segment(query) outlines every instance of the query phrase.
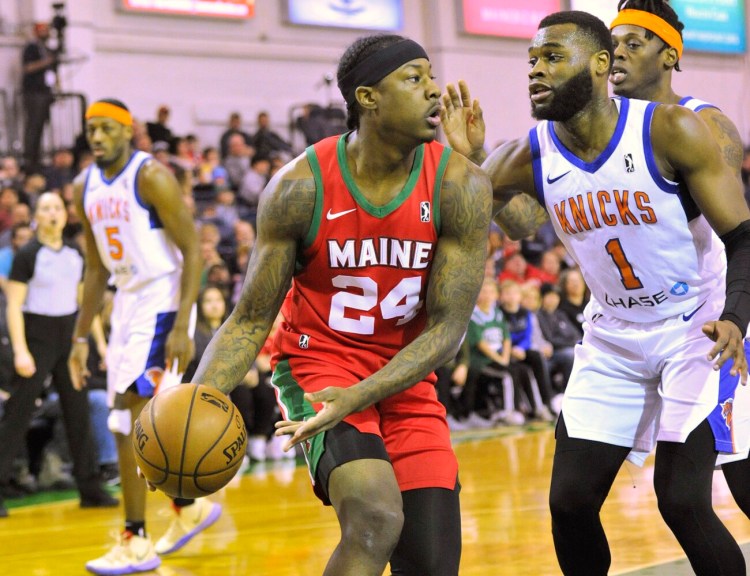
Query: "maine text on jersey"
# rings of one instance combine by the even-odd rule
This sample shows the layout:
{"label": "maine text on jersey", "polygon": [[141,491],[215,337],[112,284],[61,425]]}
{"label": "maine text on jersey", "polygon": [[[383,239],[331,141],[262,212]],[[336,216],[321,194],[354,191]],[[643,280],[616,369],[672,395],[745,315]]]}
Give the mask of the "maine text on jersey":
{"label": "maine text on jersey", "polygon": [[372,266],[383,266],[404,269],[426,269],[430,264],[434,247],[434,242],[427,242],[383,237],[378,238],[352,239],[344,241],[343,246],[335,239],[328,239],[328,247],[329,263],[331,268],[364,268]]}
{"label": "maine text on jersey", "polygon": [[611,192],[604,190],[596,192],[588,192],[571,197],[554,204],[554,213],[562,230],[567,234],[575,234],[594,228],[612,227],[622,225],[657,224],[656,214],[650,206],[651,202],[647,192],[637,191],[631,194],[628,190],[615,190]]}
{"label": "maine text on jersey", "polygon": [[118,220],[128,222],[130,221],[130,213],[128,200],[124,198],[112,197],[104,197],[94,200],[89,206],[87,212],[87,217],[90,223],[93,225],[101,221],[113,221]]}

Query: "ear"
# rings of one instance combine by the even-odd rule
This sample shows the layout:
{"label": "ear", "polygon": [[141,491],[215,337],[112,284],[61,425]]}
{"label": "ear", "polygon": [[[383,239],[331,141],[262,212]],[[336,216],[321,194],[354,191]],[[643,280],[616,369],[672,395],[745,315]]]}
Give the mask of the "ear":
{"label": "ear", "polygon": [[668,47],[667,49],[663,51],[663,58],[664,66],[668,69],[672,69],[677,65],[679,58],[678,53],[676,49],[672,47]]}
{"label": "ear", "polygon": [[361,107],[366,110],[376,109],[377,105],[373,87],[363,86],[358,86],[355,91],[355,98]]}
{"label": "ear", "polygon": [[600,50],[594,54],[593,58],[594,70],[595,74],[609,76],[611,65],[611,60],[610,53],[606,50]]}

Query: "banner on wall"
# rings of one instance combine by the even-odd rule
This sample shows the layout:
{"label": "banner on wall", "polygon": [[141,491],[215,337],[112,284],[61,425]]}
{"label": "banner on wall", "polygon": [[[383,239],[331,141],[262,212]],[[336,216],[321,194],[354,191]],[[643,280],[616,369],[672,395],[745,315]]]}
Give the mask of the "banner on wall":
{"label": "banner on wall", "polygon": [[683,37],[685,49],[689,50],[728,53],[744,53],[746,49],[746,27],[745,0],[671,0],[670,3],[685,26]]}
{"label": "banner on wall", "polygon": [[459,0],[460,4],[459,13],[462,18],[462,30],[466,33],[470,34],[529,39],[535,36],[539,23],[545,16],[561,10],[561,0]]}
{"label": "banner on wall", "polygon": [[402,5],[402,0],[286,0],[286,19],[288,23],[302,25],[348,28],[385,31],[402,29],[403,12]]}
{"label": "banner on wall", "polygon": [[218,18],[243,19],[253,18],[255,0],[122,0],[121,8],[128,12],[138,12]]}

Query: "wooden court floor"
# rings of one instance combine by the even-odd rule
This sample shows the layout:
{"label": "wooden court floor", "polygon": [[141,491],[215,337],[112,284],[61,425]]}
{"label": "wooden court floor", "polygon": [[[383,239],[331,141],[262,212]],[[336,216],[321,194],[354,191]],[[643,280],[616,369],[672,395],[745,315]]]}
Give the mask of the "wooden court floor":
{"label": "wooden court floor", "polygon": [[[547,496],[554,443],[552,428],[527,431],[506,428],[491,431],[455,433],[455,447],[461,465],[463,544],[461,576],[542,576],[559,574],[551,539]],[[311,493],[306,469],[289,461],[254,467],[214,497],[226,508],[218,523],[173,556],[165,558],[161,568],[148,574],[166,576],[319,576],[338,538],[338,527],[332,509],[321,506]],[[69,576],[85,574],[84,562],[105,552],[110,532],[120,529],[119,511],[79,510],[75,501],[11,509],[11,517],[0,521],[0,563],[4,576]],[[653,461],[642,469],[627,464],[620,473],[602,513],[613,551],[612,575],[630,574],[684,557],[675,540],[658,515],[652,488]],[[741,544],[750,541],[750,522],[734,504],[720,472],[715,475],[714,500],[718,513]],[[148,518],[150,532],[158,537],[168,524],[168,500],[161,494],[150,494]]]}

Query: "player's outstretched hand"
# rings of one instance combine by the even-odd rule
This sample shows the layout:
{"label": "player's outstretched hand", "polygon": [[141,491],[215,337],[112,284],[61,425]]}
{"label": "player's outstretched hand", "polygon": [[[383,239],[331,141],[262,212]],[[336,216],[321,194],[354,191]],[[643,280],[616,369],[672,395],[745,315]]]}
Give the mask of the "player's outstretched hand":
{"label": "player's outstretched hand", "polygon": [[485,139],[485,126],[482,110],[477,99],[471,100],[468,85],[461,79],[458,83],[458,91],[453,84],[446,85],[446,92],[442,98],[443,105],[441,109],[441,124],[446,137],[452,148],[475,162],[481,163],[483,159],[477,155],[483,151]]}
{"label": "player's outstretched hand", "polygon": [[356,391],[347,388],[329,387],[314,393],[308,393],[304,395],[305,400],[313,404],[323,404],[315,416],[303,422],[283,421],[276,423],[276,436],[291,435],[291,437],[282,448],[287,451],[297,444],[301,443],[321,432],[331,429],[348,415],[357,410]]}
{"label": "player's outstretched hand", "polygon": [[179,366],[184,368],[188,366],[194,355],[194,343],[186,330],[178,330],[176,329],[171,331],[165,344],[165,354],[167,362],[167,368],[170,369],[175,361]]}
{"label": "player's outstretched hand", "polygon": [[710,362],[715,360],[714,369],[718,370],[728,361],[732,359],[733,363],[730,373],[733,377],[739,375],[742,384],[746,386],[748,375],[748,365],[744,350],[743,334],[733,322],[725,320],[705,322],[702,328],[703,333],[715,343],[707,357]]}

